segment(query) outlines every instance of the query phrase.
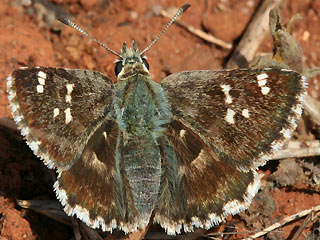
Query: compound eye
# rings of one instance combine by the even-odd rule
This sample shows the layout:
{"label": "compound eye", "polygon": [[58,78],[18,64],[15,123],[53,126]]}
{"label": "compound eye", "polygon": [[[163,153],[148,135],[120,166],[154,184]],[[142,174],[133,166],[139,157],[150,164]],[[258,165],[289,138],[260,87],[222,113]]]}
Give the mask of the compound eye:
{"label": "compound eye", "polygon": [[115,73],[117,77],[118,75],[121,71],[123,67],[122,65],[122,61],[118,61],[120,62],[116,62],[115,69]]}
{"label": "compound eye", "polygon": [[148,61],[144,58],[142,58],[143,62],[143,63],[148,70],[149,70],[149,66]]}

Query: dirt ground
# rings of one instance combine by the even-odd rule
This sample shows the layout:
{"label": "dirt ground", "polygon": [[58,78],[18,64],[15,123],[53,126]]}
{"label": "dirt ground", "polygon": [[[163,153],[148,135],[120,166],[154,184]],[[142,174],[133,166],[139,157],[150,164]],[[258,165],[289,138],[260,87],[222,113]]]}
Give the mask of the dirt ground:
{"label": "dirt ground", "polygon": [[[74,21],[96,38],[117,52],[125,40],[130,46],[132,39],[136,40],[140,49],[145,48],[162,29],[169,20],[155,14],[159,6],[166,9],[179,7],[188,2],[192,6],[182,17],[183,21],[195,27],[206,31],[226,42],[236,45],[254,13],[260,1],[256,0],[209,0],[207,8],[204,0],[140,0],[55,0],[49,1],[43,0],[25,1],[1,0],[0,8],[0,118],[11,117],[6,91],[6,78],[13,70],[23,66],[42,66],[93,69],[104,73],[115,80],[114,69],[114,56],[76,31],[55,21],[55,13],[66,14],[73,16]],[[74,236],[72,228],[33,211],[22,209],[16,204],[17,199],[56,200],[52,187],[52,180],[50,173],[32,153],[18,132],[0,124],[0,239],[70,239]],[[239,215],[227,218],[227,222],[211,231],[202,233],[194,239],[208,239],[204,237],[209,233],[226,230],[226,226],[234,226],[233,231],[241,232],[230,239],[240,239],[245,237],[247,233],[258,231],[290,215],[320,204],[319,188],[315,187],[306,169],[301,166],[300,161],[306,161],[315,165],[319,162],[319,157],[311,158],[271,161],[258,172],[264,175],[261,190],[248,211]],[[207,42],[174,24],[147,53],[151,73],[155,81],[159,82],[167,75],[184,70],[205,69],[222,69],[232,51]],[[287,0],[287,6],[280,11],[286,23],[294,15],[299,12],[304,19],[297,22],[293,35],[297,38],[303,49],[305,57],[304,64],[310,68],[320,65],[320,0]],[[290,223],[268,235],[268,239],[291,239],[297,229],[303,222],[303,218]],[[307,131],[294,133],[296,139],[317,139],[319,133],[316,127],[312,129],[305,123]],[[309,80],[309,94],[319,100],[320,88],[320,76]],[[272,48],[272,38],[266,37],[257,54],[270,52]],[[159,227],[153,226],[146,239],[154,233],[162,233],[161,237],[151,239],[163,239],[165,235]],[[305,230],[305,236],[312,233],[319,233],[318,225],[308,226]],[[282,179],[285,175],[296,176],[293,180]],[[288,172],[289,167],[293,172]]]}

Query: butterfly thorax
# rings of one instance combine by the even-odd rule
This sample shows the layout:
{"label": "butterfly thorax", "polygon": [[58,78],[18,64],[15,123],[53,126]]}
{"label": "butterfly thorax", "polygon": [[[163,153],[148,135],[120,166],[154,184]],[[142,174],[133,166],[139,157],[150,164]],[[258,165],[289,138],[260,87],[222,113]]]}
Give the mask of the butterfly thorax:
{"label": "butterfly thorax", "polygon": [[135,42],[133,42],[133,48],[127,48],[125,42],[121,51],[121,56],[124,58],[118,60],[117,64],[121,65],[121,70],[118,75],[118,81],[115,87],[115,98],[113,104],[118,124],[120,128],[127,138],[150,135],[156,140],[161,135],[162,127],[165,123],[169,122],[171,115],[168,102],[164,92],[160,85],[152,81],[145,58],[140,56],[140,52],[137,48]]}

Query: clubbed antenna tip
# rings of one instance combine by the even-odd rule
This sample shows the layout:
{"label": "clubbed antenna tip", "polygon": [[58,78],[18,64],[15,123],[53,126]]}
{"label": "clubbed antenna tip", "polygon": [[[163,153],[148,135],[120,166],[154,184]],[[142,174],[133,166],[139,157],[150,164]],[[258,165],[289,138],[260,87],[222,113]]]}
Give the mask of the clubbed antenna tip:
{"label": "clubbed antenna tip", "polygon": [[188,3],[184,5],[180,8],[184,10],[182,11],[185,12],[191,5]]}
{"label": "clubbed antenna tip", "polygon": [[144,49],[141,53],[141,55],[143,54],[150,49],[152,45],[158,41],[161,36],[170,26],[173,22],[177,20],[177,18],[183,14],[191,5],[190,4],[186,4],[182,6],[172,18],[166,26],[158,35],[149,45],[149,46]]}

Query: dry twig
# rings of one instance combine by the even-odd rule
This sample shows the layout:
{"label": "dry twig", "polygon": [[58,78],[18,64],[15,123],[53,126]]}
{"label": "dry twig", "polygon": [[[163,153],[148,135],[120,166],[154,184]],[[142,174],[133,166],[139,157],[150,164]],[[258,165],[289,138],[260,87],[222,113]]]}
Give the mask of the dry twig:
{"label": "dry twig", "polygon": [[269,11],[274,8],[279,6],[284,0],[264,0],[257,12],[244,33],[242,38],[237,47],[234,51],[226,66],[227,69],[238,67],[247,67],[247,63],[252,61],[257,50],[269,29]]}
{"label": "dry twig", "polygon": [[319,220],[320,213],[317,213],[315,216],[313,212],[311,212],[307,217],[303,223],[304,224],[301,224],[297,231],[295,233],[293,237],[292,236],[292,240],[298,240],[301,235],[303,231],[308,225],[310,223],[314,223],[318,218]]}
{"label": "dry twig", "polygon": [[[320,155],[320,144],[319,140],[299,141],[295,140],[291,140],[287,142],[287,148],[279,150],[280,151],[275,152],[273,156],[272,155],[271,160],[276,160],[286,158],[294,158],[309,157],[316,156]],[[302,146],[307,146],[305,147],[300,147]]]}
{"label": "dry twig", "polygon": [[286,224],[290,222],[294,221],[311,213],[312,212],[316,212],[320,211],[320,205],[317,206],[310,209],[304,210],[302,211],[287,217],[282,220],[281,221],[274,224],[255,234],[247,238],[248,239],[255,239],[264,235]]}
{"label": "dry twig", "polygon": [[271,158],[271,160],[276,160],[286,158],[294,158],[309,157],[316,156],[320,155],[320,147],[316,147],[312,148],[306,148],[288,149],[283,149],[276,152]]}
{"label": "dry twig", "polygon": [[[217,45],[223,48],[230,49],[232,48],[232,44],[226,42],[202,31],[200,29],[196,29],[196,28],[180,20],[177,20],[175,23],[183,27],[193,34],[206,41]],[[171,19],[172,17],[172,15],[167,11],[163,9],[162,8],[159,12],[161,16]]]}

